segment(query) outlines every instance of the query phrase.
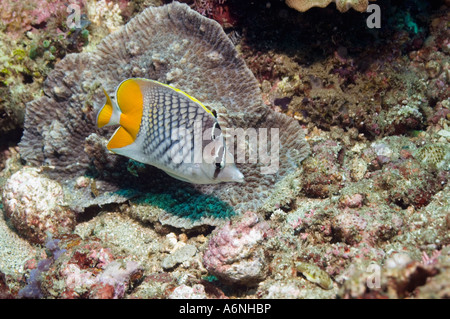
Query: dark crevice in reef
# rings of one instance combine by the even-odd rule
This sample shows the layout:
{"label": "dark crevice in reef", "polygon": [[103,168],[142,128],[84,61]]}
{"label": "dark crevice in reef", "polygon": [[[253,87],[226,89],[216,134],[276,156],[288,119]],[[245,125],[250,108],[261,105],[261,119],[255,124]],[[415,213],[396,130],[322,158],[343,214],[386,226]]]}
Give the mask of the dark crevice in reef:
{"label": "dark crevice in reef", "polygon": [[17,128],[17,129],[10,131],[6,133],[2,133],[0,136],[0,152],[8,148],[8,147],[15,146],[19,143],[23,133],[23,129],[21,128]]}

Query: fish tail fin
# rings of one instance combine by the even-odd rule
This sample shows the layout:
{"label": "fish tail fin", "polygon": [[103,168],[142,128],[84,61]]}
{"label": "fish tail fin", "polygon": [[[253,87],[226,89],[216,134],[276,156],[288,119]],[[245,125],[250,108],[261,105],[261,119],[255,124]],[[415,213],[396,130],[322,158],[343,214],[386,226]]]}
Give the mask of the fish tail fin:
{"label": "fish tail fin", "polygon": [[100,109],[97,115],[97,127],[101,128],[105,126],[117,125],[120,124],[120,111],[113,103],[106,91],[103,89],[106,99],[105,105]]}

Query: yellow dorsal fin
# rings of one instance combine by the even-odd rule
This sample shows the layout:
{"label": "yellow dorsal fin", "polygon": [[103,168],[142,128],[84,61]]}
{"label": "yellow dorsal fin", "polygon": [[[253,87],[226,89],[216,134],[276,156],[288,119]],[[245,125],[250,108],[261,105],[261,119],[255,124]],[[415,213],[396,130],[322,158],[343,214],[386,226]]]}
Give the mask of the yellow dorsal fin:
{"label": "yellow dorsal fin", "polygon": [[143,94],[141,88],[138,83],[135,79],[128,79],[121,83],[117,90],[116,99],[119,107],[121,111],[120,121],[120,125],[127,131],[134,141],[135,140],[140,128],[143,111]]}
{"label": "yellow dorsal fin", "polygon": [[113,104],[109,96],[105,90],[103,88],[103,91],[106,97],[106,102],[104,106],[100,109],[97,115],[97,125],[100,129],[101,128],[109,124],[113,113]]}
{"label": "yellow dorsal fin", "polygon": [[106,147],[110,150],[118,149],[132,144],[135,140],[130,134],[127,130],[122,127],[119,127],[109,141]]}

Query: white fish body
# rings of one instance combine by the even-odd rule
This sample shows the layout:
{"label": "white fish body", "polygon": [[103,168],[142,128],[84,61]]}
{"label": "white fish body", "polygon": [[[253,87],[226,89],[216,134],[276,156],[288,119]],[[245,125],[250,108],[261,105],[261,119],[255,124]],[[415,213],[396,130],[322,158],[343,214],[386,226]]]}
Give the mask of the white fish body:
{"label": "white fish body", "polygon": [[115,101],[112,101],[106,92],[106,102],[97,115],[97,127],[120,125],[109,141],[107,146],[110,151],[130,158],[139,162],[151,165],[163,170],[169,175],[180,180],[196,184],[214,184],[222,182],[243,182],[244,176],[233,163],[226,159],[232,159],[231,154],[227,151],[225,141],[219,124],[213,113],[196,99],[181,91],[166,84],[147,79],[137,78],[129,78],[118,85],[115,95]]}

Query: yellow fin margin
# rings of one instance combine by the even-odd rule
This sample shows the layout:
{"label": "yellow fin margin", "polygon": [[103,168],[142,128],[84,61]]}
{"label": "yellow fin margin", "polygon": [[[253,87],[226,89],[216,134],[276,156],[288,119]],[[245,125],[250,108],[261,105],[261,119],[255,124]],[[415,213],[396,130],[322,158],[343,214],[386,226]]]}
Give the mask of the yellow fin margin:
{"label": "yellow fin margin", "polygon": [[155,82],[161,85],[169,88],[177,92],[182,94],[194,102],[200,105],[206,112],[215,117],[216,117],[210,109],[209,109],[202,103],[197,99],[191,96],[185,92],[170,85],[156,81],[152,80]]}

